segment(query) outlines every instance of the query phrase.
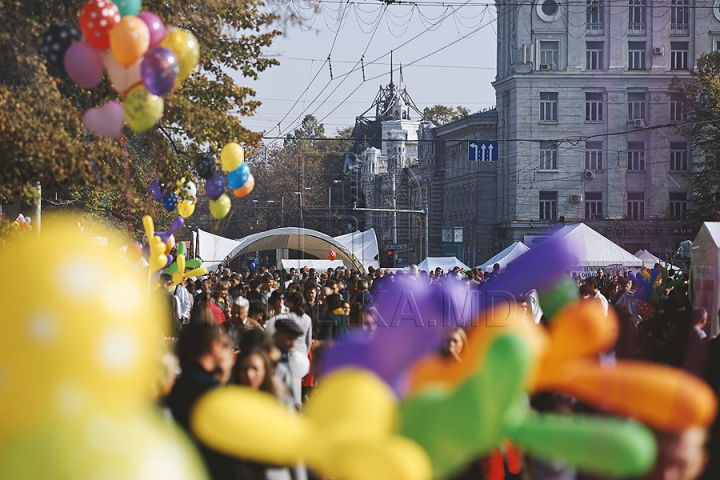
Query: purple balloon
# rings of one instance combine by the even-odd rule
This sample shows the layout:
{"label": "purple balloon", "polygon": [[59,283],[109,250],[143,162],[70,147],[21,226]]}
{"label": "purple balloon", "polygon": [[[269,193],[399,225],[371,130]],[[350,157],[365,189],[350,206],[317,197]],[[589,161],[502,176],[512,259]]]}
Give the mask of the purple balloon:
{"label": "purple balloon", "polygon": [[169,267],[173,262],[174,257],[170,254],[167,255],[167,260],[166,265],[160,270],[163,270]]}
{"label": "purple balloon", "polygon": [[96,87],[102,79],[103,73],[103,63],[102,58],[98,50],[85,42],[74,42],[67,50],[64,57],[64,68],[68,75],[74,82],[83,87],[92,89]]}
{"label": "purple balloon", "polygon": [[208,197],[212,200],[217,200],[224,193],[225,189],[225,181],[223,177],[219,174],[215,174],[206,181],[205,187],[205,191]]}
{"label": "purple balloon", "polygon": [[178,59],[172,51],[163,47],[154,47],[147,52],[144,57],[141,64],[141,76],[143,83],[147,90],[155,95],[163,95],[172,89],[179,72],[179,66]]}
{"label": "purple balloon", "polygon": [[151,182],[150,187],[151,195],[152,193],[153,198],[159,201],[163,200],[165,194],[161,191],[159,183],[159,179],[156,178]]}
{"label": "purple balloon", "polygon": [[630,271],[628,274],[628,278],[633,281],[633,282],[637,284],[638,282],[637,276],[636,276],[634,272]]}
{"label": "purple balloon", "polygon": [[145,244],[142,248],[142,254],[143,258],[147,261],[149,259],[150,255],[150,251],[149,244]]}
{"label": "purple balloon", "polygon": [[150,36],[150,48],[157,46],[162,41],[166,34],[164,25],[161,19],[156,14],[149,12],[141,12],[136,16],[139,18],[147,25]]}
{"label": "purple balloon", "polygon": [[170,236],[174,235],[178,230],[183,227],[184,223],[184,219],[181,217],[177,217],[172,223],[169,229],[165,232],[156,232],[155,235],[161,238],[164,244],[169,240]]}

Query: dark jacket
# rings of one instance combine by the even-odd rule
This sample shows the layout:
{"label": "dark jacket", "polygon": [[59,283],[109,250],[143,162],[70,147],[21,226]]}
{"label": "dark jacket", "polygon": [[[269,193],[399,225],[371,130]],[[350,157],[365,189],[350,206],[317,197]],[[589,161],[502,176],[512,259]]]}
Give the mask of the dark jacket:
{"label": "dark jacket", "polygon": [[349,332],[348,319],[347,315],[338,313],[327,313],[323,319],[319,324],[318,329],[318,333],[317,340],[338,340],[347,337]]}
{"label": "dark jacket", "polygon": [[220,386],[219,382],[212,377],[211,373],[207,372],[198,364],[192,364],[185,367],[182,374],[177,380],[167,400],[167,404],[170,409],[175,420],[190,434],[203,458],[212,480],[265,480],[265,467],[260,464],[242,460],[222,454],[203,445],[194,437],[188,427],[190,412],[199,398],[208,391]]}

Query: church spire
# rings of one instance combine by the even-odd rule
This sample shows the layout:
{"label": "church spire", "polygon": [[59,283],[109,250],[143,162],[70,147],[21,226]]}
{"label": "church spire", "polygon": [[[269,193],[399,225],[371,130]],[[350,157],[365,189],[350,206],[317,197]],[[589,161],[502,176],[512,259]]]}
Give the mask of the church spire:
{"label": "church spire", "polygon": [[390,54],[390,82],[389,86],[392,93],[394,91],[393,74],[393,52],[391,49]]}

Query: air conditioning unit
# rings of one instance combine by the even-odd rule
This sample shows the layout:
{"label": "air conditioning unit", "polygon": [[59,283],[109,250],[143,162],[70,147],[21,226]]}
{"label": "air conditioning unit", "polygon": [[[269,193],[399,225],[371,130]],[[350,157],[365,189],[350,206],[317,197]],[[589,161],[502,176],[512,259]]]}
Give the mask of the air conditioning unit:
{"label": "air conditioning unit", "polygon": [[576,203],[582,202],[583,198],[581,194],[574,194],[570,196],[571,202]]}
{"label": "air conditioning unit", "polygon": [[634,127],[643,127],[645,126],[645,122],[644,119],[634,119],[633,122]]}
{"label": "air conditioning unit", "polygon": [[547,71],[552,70],[553,65],[551,64],[540,64],[540,70],[543,71]]}
{"label": "air conditioning unit", "polygon": [[664,55],[664,47],[654,47],[654,54],[657,55]]}
{"label": "air conditioning unit", "polygon": [[595,178],[596,174],[595,171],[590,170],[586,170],[584,173],[585,178],[587,179],[591,179]]}

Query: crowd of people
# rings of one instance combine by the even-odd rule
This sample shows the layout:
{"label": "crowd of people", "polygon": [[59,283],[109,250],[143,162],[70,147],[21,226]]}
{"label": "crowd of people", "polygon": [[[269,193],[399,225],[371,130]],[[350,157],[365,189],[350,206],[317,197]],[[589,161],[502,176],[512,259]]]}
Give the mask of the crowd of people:
{"label": "crowd of people", "polygon": [[[179,363],[179,376],[167,376],[163,404],[182,427],[189,431],[188,419],[194,403],[208,391],[229,384],[241,385],[273,395],[290,410],[302,410],[303,404],[317,384],[317,372],[326,348],[356,330],[363,330],[371,337],[377,329],[370,308],[383,282],[405,275],[426,283],[461,282],[469,289],[479,289],[502,273],[497,264],[489,274],[478,269],[422,272],[414,266],[404,271],[370,269],[365,274],[341,268],[325,271],[265,268],[235,272],[223,266],[201,278],[187,279],[173,288],[171,278],[162,275],[160,283],[168,288],[158,289],[170,306],[170,327],[165,336],[174,339],[174,352]],[[627,274],[608,275],[601,268],[596,275],[583,279],[576,277],[578,295],[583,301],[596,302],[606,315],[613,308],[619,319],[618,342],[602,357],[605,362],[626,359],[646,360],[682,368],[707,381],[716,392],[720,386],[720,342],[709,337],[708,313],[700,308],[694,309],[688,298],[686,282],[664,291],[649,318],[638,313],[635,292],[638,287]],[[719,455],[708,455],[718,449],[715,424],[711,432],[656,433],[660,452],[656,467],[645,479],[720,480]],[[563,466],[526,458],[510,444],[498,455],[480,459],[455,478],[460,479],[509,479],[558,480],[599,479]],[[213,480],[317,478],[301,464],[291,468],[259,464],[225,456],[197,442]],[[531,403],[537,411],[572,412],[592,412],[591,408],[567,396],[545,392],[532,397]],[[466,331],[459,327],[447,329],[439,351],[443,357],[462,363],[467,339]],[[547,321],[534,305],[527,322],[547,325]],[[683,278],[681,273],[670,272],[671,278]],[[534,296],[530,293],[521,303]]]}

